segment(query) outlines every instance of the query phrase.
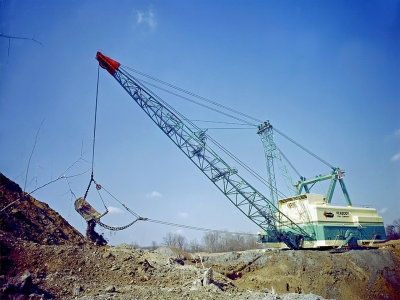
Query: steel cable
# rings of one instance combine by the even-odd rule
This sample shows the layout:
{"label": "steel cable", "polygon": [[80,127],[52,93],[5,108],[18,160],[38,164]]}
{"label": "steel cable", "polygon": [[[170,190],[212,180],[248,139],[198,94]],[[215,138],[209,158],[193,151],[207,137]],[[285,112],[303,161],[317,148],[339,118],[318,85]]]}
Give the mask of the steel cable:
{"label": "steel cable", "polygon": [[242,122],[246,123],[247,125],[256,126],[255,124],[248,122],[247,121],[224,112],[220,110],[216,109],[204,104],[198,102],[189,98],[173,92],[153,84],[149,82],[132,76],[132,77],[143,85],[143,83],[154,87],[168,93],[183,99],[200,106],[208,109],[226,116]]}
{"label": "steel cable", "polygon": [[[172,84],[140,71],[130,67],[124,66],[126,68],[132,71],[145,77],[160,83],[177,90],[191,96],[227,110],[240,115],[257,122],[262,123],[262,121],[243,113],[223,105],[217,102],[184,89]],[[309,154],[324,164],[331,168],[335,168],[332,165],[320,157],[297,142],[280,131],[275,128],[273,128],[277,133],[284,137]],[[162,88],[150,83],[143,80],[143,82],[170,93],[182,98],[215,111],[236,119],[239,120],[239,119],[233,116],[220,111],[201,104],[195,101],[181,95],[172,92]],[[255,125],[246,121],[240,120],[250,125]],[[134,78],[139,81],[138,79],[132,76]],[[285,158],[287,161],[289,159]]]}
{"label": "steel cable", "polygon": [[244,113],[240,112],[236,110],[223,105],[217,102],[207,98],[186,90],[177,86],[164,81],[145,73],[124,65],[124,67],[132,71],[150,79],[170,87],[196,98],[200,99],[204,101],[225,109],[232,112],[247,118],[257,122],[262,123],[262,121],[255,118]]}
{"label": "steel cable", "polygon": [[334,167],[326,161],[309,150],[291,138],[286,135],[285,134],[274,127],[273,126],[273,130],[300,148],[327,166],[333,169],[334,169]]}
{"label": "steel cable", "polygon": [[[211,141],[220,149],[236,162],[244,168],[262,183],[271,189],[276,190],[277,194],[279,194],[283,199],[288,197],[280,191],[275,187],[271,187],[270,183],[266,181],[263,177],[249,167],[243,162],[210,136],[210,135],[206,134],[207,138]],[[124,75],[128,77],[131,77],[143,85],[139,87],[143,89],[149,94],[167,107],[177,115],[179,116],[192,126],[196,130],[202,130],[197,125],[193,123],[193,122],[171,106],[160,97],[140,82],[137,78],[127,73],[131,76]]]}

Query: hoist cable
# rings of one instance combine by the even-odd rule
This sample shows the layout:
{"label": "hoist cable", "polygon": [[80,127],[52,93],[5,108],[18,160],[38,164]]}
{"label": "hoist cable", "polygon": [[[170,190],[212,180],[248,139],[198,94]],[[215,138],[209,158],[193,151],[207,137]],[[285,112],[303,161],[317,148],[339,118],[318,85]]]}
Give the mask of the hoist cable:
{"label": "hoist cable", "polygon": [[88,185],[84,195],[84,199],[86,199],[88,193],[92,182],[94,181],[94,168],[95,148],[96,135],[97,119],[98,99],[99,81],[100,65],[98,65],[97,79],[96,90],[95,104],[94,121],[93,132],[92,151],[91,171],[91,177]]}
{"label": "hoist cable", "polygon": [[286,135],[285,134],[274,127],[273,126],[273,130],[279,134],[283,137],[287,139],[294,144],[312,156],[327,166],[333,169],[334,169],[334,167],[326,161],[309,150]]}
{"label": "hoist cable", "polygon": [[92,175],[93,173],[94,166],[95,150],[96,135],[97,119],[98,99],[99,81],[99,77],[100,65],[98,65],[97,79],[96,94],[95,106],[94,123],[93,134],[92,153],[92,165],[91,163],[92,169]]}
{"label": "hoist cable", "polygon": [[244,113],[238,111],[234,109],[228,107],[208,98],[201,96],[189,91],[159,79],[152,76],[143,72],[139,71],[135,69],[124,65],[124,67],[136,73],[155,81],[177,90],[184,93],[214,105],[225,109],[229,111],[237,114],[257,122],[261,123],[263,122],[255,118]]}

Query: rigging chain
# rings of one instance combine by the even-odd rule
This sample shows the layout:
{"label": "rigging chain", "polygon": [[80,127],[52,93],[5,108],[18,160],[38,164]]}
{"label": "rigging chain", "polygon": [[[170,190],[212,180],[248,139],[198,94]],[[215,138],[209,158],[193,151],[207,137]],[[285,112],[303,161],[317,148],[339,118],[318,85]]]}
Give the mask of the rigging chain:
{"label": "rigging chain", "polygon": [[101,220],[95,219],[96,224],[100,225],[101,226],[106,229],[113,231],[118,231],[126,229],[134,224],[139,220],[146,220],[146,218],[138,218],[136,219],[130,223],[124,226],[119,227],[111,226],[105,224],[100,221]]}
{"label": "rigging chain", "polygon": [[[102,189],[111,197],[121,205],[131,214],[136,217],[136,220],[125,226],[119,227],[110,226],[103,223],[98,220],[97,219],[96,223],[105,228],[114,231],[126,229],[138,221],[146,221],[159,224],[195,230],[207,232],[213,232],[230,233],[240,235],[252,236],[256,236],[256,234],[247,233],[233,232],[206,228],[180,224],[169,222],[142,217],[140,215],[133,211],[128,207],[109,191],[105,187],[101,186],[101,190]],[[96,182],[96,186],[98,185]]]}

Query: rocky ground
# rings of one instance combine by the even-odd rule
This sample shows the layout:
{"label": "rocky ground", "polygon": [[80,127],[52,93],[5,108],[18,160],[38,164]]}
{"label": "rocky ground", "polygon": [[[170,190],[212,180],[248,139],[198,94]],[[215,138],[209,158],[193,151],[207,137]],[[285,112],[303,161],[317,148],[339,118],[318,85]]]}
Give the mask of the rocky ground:
{"label": "rocky ground", "polygon": [[[201,253],[191,254],[174,248],[162,247],[154,251],[135,249],[128,245],[110,246],[96,246],[88,241],[58,214],[45,204],[28,196],[0,213],[0,299],[7,299],[218,299],[396,299],[400,299],[400,241],[389,242],[374,250],[355,250],[334,254],[327,251],[302,251],[261,249],[217,254]],[[0,173],[0,210],[20,196],[22,192],[20,188]]]}

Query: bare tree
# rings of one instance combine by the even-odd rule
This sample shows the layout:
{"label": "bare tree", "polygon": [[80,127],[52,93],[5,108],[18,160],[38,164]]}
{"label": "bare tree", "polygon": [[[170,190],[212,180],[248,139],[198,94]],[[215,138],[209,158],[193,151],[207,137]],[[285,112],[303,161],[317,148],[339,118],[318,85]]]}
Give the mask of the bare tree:
{"label": "bare tree", "polygon": [[396,219],[393,223],[394,227],[395,227],[397,232],[400,233],[400,219]]}
{"label": "bare tree", "polygon": [[167,246],[171,246],[192,252],[198,252],[202,251],[213,252],[241,251],[244,250],[262,248],[262,245],[257,243],[257,239],[255,235],[247,234],[236,233],[215,231],[211,231],[204,234],[200,243],[195,239],[191,240],[189,244],[185,237],[179,234],[168,233],[163,239],[163,245]]}
{"label": "bare tree", "polygon": [[193,252],[198,252],[203,251],[203,246],[196,240],[198,239],[195,239],[191,240],[188,247],[188,251]]}
{"label": "bare tree", "polygon": [[396,219],[393,223],[394,224],[388,225],[386,227],[386,232],[387,240],[391,240],[400,239],[400,219]]}
{"label": "bare tree", "polygon": [[135,249],[140,248],[140,246],[138,242],[136,241],[134,241],[130,243],[130,246]]}
{"label": "bare tree", "polygon": [[214,252],[221,251],[220,242],[221,244],[221,237],[219,232],[208,232],[203,236],[203,240],[204,246],[206,251],[210,252]]}
{"label": "bare tree", "polygon": [[251,236],[249,235],[245,237],[245,243],[247,247],[247,249],[256,249],[264,247],[259,243],[257,243],[257,237],[255,236]]}
{"label": "bare tree", "polygon": [[237,233],[225,232],[218,232],[207,232],[203,237],[202,241],[204,246],[204,250],[210,252],[240,251],[244,250],[260,248],[263,247],[257,243],[256,237],[254,235]]}
{"label": "bare tree", "polygon": [[168,246],[174,246],[174,241],[173,234],[171,233],[167,233],[165,237],[163,237],[163,245]]}
{"label": "bare tree", "polygon": [[151,250],[156,250],[158,247],[158,245],[156,241],[152,241],[151,246]]}
{"label": "bare tree", "polygon": [[184,250],[186,247],[187,242],[185,237],[179,234],[175,234],[169,233],[163,238],[163,245],[168,246],[170,246],[178,248]]}
{"label": "bare tree", "polygon": [[174,245],[175,243],[174,247],[184,250],[186,249],[186,243],[187,245],[186,239],[185,237],[179,234],[174,234]]}

